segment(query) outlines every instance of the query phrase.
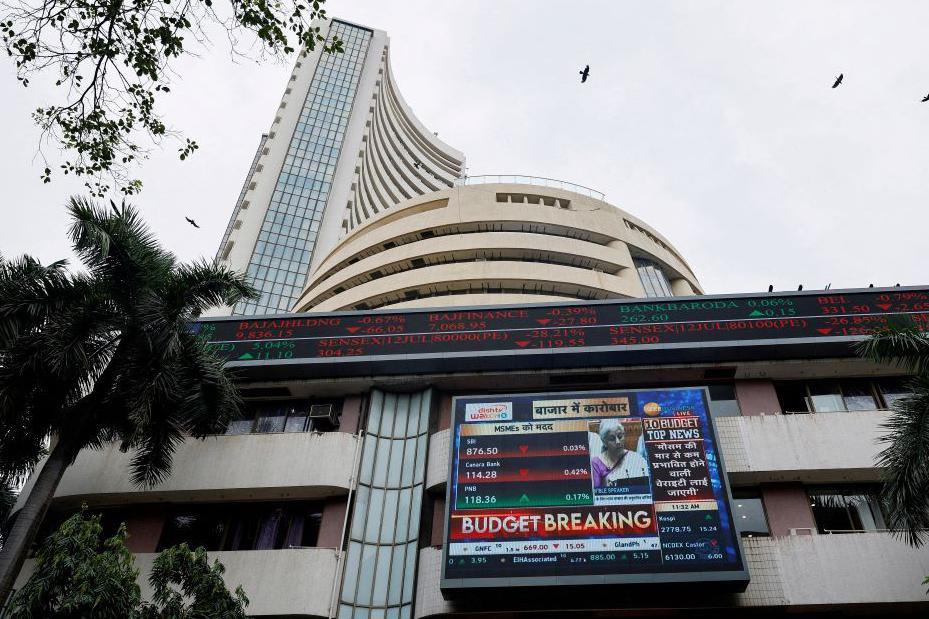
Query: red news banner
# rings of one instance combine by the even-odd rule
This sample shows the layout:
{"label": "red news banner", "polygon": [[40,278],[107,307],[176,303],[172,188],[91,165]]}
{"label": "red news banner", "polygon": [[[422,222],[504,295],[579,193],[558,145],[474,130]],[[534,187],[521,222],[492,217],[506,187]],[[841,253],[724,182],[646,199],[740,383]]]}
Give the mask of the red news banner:
{"label": "red news banner", "polygon": [[657,535],[657,526],[652,505],[637,505],[543,508],[528,508],[496,510],[469,510],[466,514],[459,513],[452,516],[450,534],[453,541],[491,540],[502,537],[521,540],[534,539],[561,539]]}

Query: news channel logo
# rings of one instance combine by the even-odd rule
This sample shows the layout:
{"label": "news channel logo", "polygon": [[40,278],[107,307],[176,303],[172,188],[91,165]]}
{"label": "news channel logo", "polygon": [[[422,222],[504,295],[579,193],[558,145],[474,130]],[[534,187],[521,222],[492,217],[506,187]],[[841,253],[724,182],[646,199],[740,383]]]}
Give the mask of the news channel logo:
{"label": "news channel logo", "polygon": [[513,413],[512,402],[498,402],[496,403],[467,403],[465,406],[465,421],[513,421]]}
{"label": "news channel logo", "polygon": [[660,415],[662,411],[661,405],[657,402],[646,402],[643,407],[643,411],[645,415],[651,417],[655,417]]}

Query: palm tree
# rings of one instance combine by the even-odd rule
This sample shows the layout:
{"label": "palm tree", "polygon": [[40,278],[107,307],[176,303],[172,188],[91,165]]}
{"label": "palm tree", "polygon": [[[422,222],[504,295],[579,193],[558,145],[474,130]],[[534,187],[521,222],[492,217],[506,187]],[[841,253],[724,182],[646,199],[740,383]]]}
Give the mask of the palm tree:
{"label": "palm tree", "polygon": [[50,451],[23,506],[16,515],[0,554],[0,605],[6,599],[63,474],[81,450],[119,441],[122,450],[133,450],[131,481],[142,486],[155,484],[169,474],[174,449],[187,435],[199,438],[220,431],[242,407],[237,392],[223,366],[187,328],[187,323],[209,307],[254,297],[255,292],[240,275],[205,262],[179,264],[173,255],[160,247],[132,206],[103,208],[85,200],[72,198],[67,208],[73,222],[68,235],[86,270],[70,273],[63,261],[44,266],[29,256],[15,261],[0,261],[0,482],[22,478],[41,459],[48,437],[52,437]]}
{"label": "palm tree", "polygon": [[896,325],[880,331],[856,346],[860,355],[877,362],[894,365],[912,376],[907,380],[908,395],[893,402],[889,419],[883,427],[889,432],[880,439],[888,445],[879,456],[878,465],[884,468],[884,484],[882,494],[889,528],[901,534],[910,546],[918,547],[925,543],[929,524],[929,334],[912,325]]}
{"label": "palm tree", "polygon": [[0,549],[3,545],[3,532],[7,518],[15,505],[17,495],[11,487],[4,483],[0,483]]}

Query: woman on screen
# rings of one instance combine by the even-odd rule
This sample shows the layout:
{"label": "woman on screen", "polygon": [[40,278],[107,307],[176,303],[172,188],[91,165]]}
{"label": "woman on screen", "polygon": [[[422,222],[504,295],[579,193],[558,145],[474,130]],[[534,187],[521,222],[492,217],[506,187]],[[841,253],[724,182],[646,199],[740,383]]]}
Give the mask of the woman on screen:
{"label": "woman on screen", "polygon": [[648,466],[646,460],[635,451],[627,449],[625,445],[625,430],[622,423],[614,418],[600,421],[598,433],[602,444],[600,454],[591,458],[591,473],[594,488],[605,488],[624,484],[623,480],[648,477]]}

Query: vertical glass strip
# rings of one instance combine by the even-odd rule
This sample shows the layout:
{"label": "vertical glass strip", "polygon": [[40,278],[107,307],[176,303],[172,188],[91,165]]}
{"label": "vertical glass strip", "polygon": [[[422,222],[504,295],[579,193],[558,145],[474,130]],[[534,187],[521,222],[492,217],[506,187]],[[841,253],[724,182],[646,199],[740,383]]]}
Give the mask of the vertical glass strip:
{"label": "vertical glass strip", "polygon": [[431,391],[415,394],[388,394],[375,391],[372,395],[363,449],[361,473],[352,518],[352,537],[345,563],[345,573],[340,603],[354,607],[355,615],[392,617],[411,616],[413,589],[424,486],[428,417],[431,406]]}

